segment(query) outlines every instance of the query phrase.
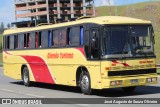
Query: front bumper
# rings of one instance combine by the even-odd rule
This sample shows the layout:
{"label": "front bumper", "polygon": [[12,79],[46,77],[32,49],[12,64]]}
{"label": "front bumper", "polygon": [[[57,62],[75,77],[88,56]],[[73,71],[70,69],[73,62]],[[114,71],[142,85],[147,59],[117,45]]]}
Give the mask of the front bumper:
{"label": "front bumper", "polygon": [[[158,75],[156,74],[149,74],[147,75],[143,75],[129,76],[119,76],[104,78],[102,80],[102,89],[109,88],[115,88],[122,87],[137,86],[142,86],[152,84],[157,84],[158,82]],[[111,86],[111,81],[122,81],[122,84],[118,85]],[[157,80],[153,82],[151,81],[152,82],[147,82],[147,78],[157,78]],[[132,80],[138,80],[138,82],[132,82]]]}

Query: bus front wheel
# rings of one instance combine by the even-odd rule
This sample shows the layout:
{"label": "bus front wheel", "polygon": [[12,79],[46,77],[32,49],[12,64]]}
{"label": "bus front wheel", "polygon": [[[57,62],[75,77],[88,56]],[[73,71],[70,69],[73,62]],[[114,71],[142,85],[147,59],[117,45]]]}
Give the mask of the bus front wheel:
{"label": "bus front wheel", "polygon": [[92,94],[91,93],[92,89],[91,88],[91,83],[89,73],[85,71],[84,70],[81,74],[80,79],[80,87],[82,92],[86,95]]}
{"label": "bus front wheel", "polygon": [[27,67],[24,67],[22,73],[23,73],[22,76],[23,82],[25,86],[30,86],[31,84],[29,76],[29,71]]}

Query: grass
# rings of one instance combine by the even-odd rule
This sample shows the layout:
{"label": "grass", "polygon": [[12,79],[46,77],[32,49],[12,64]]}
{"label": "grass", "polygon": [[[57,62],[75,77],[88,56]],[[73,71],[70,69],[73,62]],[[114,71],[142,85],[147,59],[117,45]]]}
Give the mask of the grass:
{"label": "grass", "polygon": [[157,69],[157,73],[160,74],[160,69]]}

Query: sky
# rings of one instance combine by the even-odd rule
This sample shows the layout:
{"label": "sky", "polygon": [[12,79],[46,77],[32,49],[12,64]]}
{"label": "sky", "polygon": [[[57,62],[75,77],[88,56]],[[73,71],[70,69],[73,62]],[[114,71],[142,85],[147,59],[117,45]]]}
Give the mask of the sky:
{"label": "sky", "polygon": [[[15,22],[14,7],[14,0],[0,0],[0,22],[4,22],[5,26],[9,23],[14,22]],[[152,0],[110,0],[110,3],[108,3],[108,0],[95,0],[95,4],[96,6],[109,5],[109,4],[112,5],[120,5],[129,4],[141,2],[150,1]]]}

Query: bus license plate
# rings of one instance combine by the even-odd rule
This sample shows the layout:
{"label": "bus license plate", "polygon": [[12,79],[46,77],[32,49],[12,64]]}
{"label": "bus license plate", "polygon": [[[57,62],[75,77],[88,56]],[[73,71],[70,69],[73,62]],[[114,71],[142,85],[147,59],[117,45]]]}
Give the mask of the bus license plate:
{"label": "bus license plate", "polygon": [[133,79],[129,81],[132,83],[133,84],[138,83],[138,79]]}

